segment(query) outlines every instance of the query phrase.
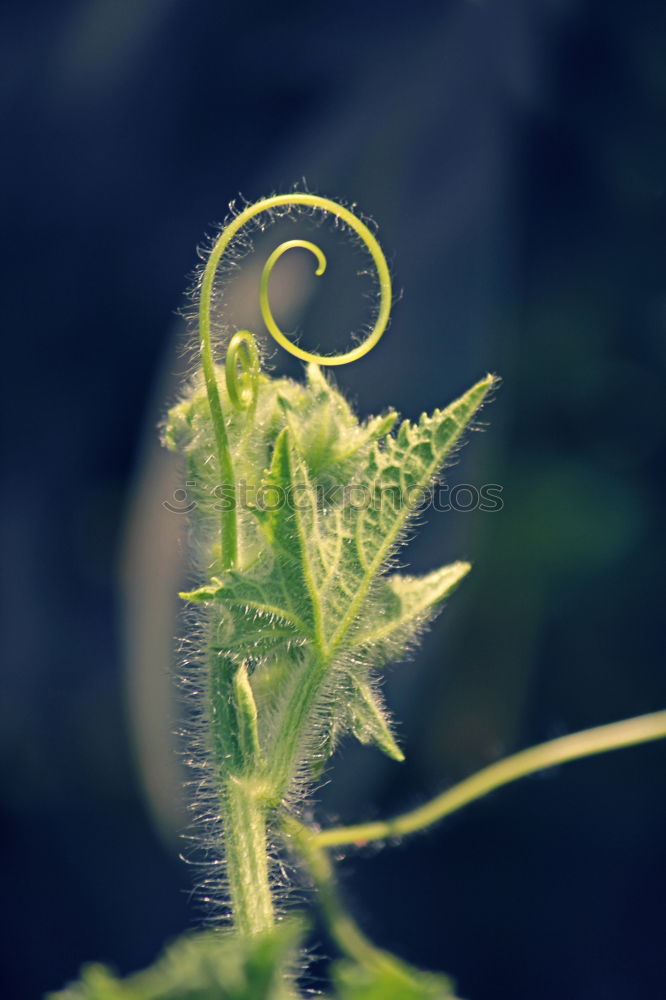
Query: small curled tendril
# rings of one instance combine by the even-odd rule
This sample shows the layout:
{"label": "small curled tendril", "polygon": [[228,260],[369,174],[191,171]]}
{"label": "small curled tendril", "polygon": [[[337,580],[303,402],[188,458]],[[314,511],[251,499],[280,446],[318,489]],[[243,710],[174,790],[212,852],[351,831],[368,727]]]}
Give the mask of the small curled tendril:
{"label": "small curled tendril", "polygon": [[242,411],[251,408],[256,402],[260,372],[260,364],[258,351],[255,338],[249,331],[239,331],[232,337],[227,350],[225,365],[226,382],[229,398],[233,406]]}

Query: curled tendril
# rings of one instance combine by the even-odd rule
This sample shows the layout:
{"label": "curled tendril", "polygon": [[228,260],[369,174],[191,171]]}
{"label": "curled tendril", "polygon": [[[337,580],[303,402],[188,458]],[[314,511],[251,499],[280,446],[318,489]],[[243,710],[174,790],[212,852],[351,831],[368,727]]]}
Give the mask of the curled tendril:
{"label": "curled tendril", "polygon": [[210,331],[210,316],[214,278],[219,263],[233,238],[249,222],[260,213],[286,206],[300,206],[316,208],[329,213],[346,224],[362,241],[371,257],[377,272],[380,296],[378,313],[372,330],[364,342],[346,353],[330,357],[313,354],[298,347],[286,338],[275,322],[268,301],[268,283],[275,263],[286,250],[295,247],[302,247],[309,250],[316,256],[318,263],[317,274],[323,274],[327,261],[320,249],[308,241],[294,240],[280,245],[271,255],[264,268],[260,288],[260,301],[263,318],[270,333],[283,348],[302,360],[329,366],[343,365],[357,360],[366,354],[376,345],[388,325],[392,295],[391,278],[386,260],[377,240],[367,226],[347,208],[329,199],[314,194],[294,193],[264,199],[246,208],[223,230],[208,259],[202,280],[199,310],[199,318],[204,372],[209,366],[212,377],[213,367]]}
{"label": "curled tendril", "polygon": [[[249,206],[239,213],[220,234],[208,258],[201,281],[199,304],[199,330],[202,365],[215,439],[222,488],[233,491],[235,485],[232,460],[217,381],[211,341],[211,307],[215,276],[220,260],[239,231],[253,219],[262,213],[289,206],[302,206],[325,211],[346,224],[363,242],[376,268],[380,294],[378,313],[372,331],[365,341],[348,352],[332,357],[319,356],[303,350],[292,343],[285,337],[274,322],[268,301],[268,283],[273,266],[285,250],[296,245],[310,249],[318,259],[317,275],[323,273],[326,261],[320,249],[304,241],[291,241],[278,247],[267,263],[262,276],[260,297],[263,316],[270,333],[283,348],[302,360],[330,366],[347,364],[361,358],[376,345],[388,325],[392,295],[390,274],[385,257],[375,237],[364,223],[348,209],[329,199],[312,194],[296,193],[272,196]],[[238,557],[238,529],[235,509],[223,511],[221,521],[222,545],[222,569],[228,569],[236,565]],[[236,359],[240,358],[244,380],[237,398],[244,399],[244,390],[252,387],[252,363],[248,341],[243,340],[248,366],[244,364],[238,344]],[[237,389],[238,375],[235,367],[232,380],[227,376]]]}
{"label": "curled tendril", "polygon": [[279,328],[273,316],[269,301],[269,282],[274,266],[283,254],[290,249],[297,248],[307,249],[317,258],[317,267],[315,273],[318,277],[323,274],[327,265],[327,260],[322,250],[310,241],[294,239],[280,244],[271,254],[265,264],[261,276],[259,297],[262,316],[267,329],[279,345],[302,360],[315,362],[321,364],[332,363],[331,359],[320,357],[303,350],[292,343]]}
{"label": "curled tendril", "polygon": [[260,373],[260,364],[258,351],[255,338],[249,331],[239,331],[232,337],[227,350],[225,365],[226,384],[231,403],[238,409],[244,410],[252,407],[256,400]]}

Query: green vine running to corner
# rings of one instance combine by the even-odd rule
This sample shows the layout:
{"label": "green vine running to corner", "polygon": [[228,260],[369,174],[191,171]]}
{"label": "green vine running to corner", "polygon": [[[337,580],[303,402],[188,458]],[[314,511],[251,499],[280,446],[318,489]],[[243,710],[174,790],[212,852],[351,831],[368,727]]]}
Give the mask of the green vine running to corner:
{"label": "green vine running to corner", "polygon": [[349,845],[362,846],[373,841],[381,841],[404,836],[424,829],[432,825],[503,786],[535,773],[579,759],[666,738],[666,711],[659,711],[567,735],[529,748],[491,764],[415,809],[388,820],[310,832],[309,838],[314,847],[329,848]]}

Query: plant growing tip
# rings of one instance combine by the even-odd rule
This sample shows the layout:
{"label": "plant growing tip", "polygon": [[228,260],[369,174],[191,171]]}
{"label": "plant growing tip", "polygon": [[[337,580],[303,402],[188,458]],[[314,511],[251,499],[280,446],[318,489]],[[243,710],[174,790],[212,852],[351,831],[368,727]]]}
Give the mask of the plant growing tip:
{"label": "plant growing tip", "polygon": [[[224,856],[234,918],[240,928],[257,934],[273,922],[270,846],[285,810],[297,811],[312,777],[319,774],[345,732],[376,746],[397,762],[403,759],[379,690],[380,668],[405,653],[469,569],[467,563],[456,563],[419,578],[387,571],[430,485],[482,405],[495,381],[488,375],[447,408],[401,424],[394,434],[395,413],[361,423],[341,394],[322,374],[319,365],[342,365],[360,358],[378,343],[388,323],[391,300],[390,272],[377,240],[363,222],[343,206],[315,195],[299,194],[266,199],[242,211],[220,234],[206,263],[200,287],[199,328],[205,395],[197,382],[168,418],[165,439],[186,454],[189,480],[196,483],[201,568],[215,567],[202,586],[182,596],[200,607],[207,665],[208,773],[222,812]],[[281,346],[309,364],[305,384],[261,375],[256,341],[248,330],[234,334],[227,349],[224,379],[213,357],[211,310],[216,269],[235,238],[252,220],[287,206],[329,212],[361,240],[375,267],[378,289],[377,316],[368,338],[356,348],[333,358],[310,353],[288,340],[275,322],[269,303],[270,276],[277,259],[293,248],[307,249],[316,258],[318,275],[325,271],[326,257],[316,245],[300,238],[281,243],[269,256],[260,278],[259,299],[267,330]],[[239,503],[241,481],[250,501]],[[219,533],[210,529],[219,517]]]}

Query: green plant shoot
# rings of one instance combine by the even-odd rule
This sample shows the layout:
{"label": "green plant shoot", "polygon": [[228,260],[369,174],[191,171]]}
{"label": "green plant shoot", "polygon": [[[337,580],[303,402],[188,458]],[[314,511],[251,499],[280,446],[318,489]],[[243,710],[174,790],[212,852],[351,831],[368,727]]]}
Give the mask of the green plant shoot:
{"label": "green plant shoot", "polygon": [[[196,484],[196,519],[203,585],[181,596],[200,607],[206,662],[211,780],[219,796],[228,884],[235,925],[245,934],[271,928],[275,918],[269,849],[283,812],[297,809],[312,778],[320,773],[338,740],[347,731],[399,761],[404,757],[393,735],[378,685],[381,667],[402,655],[471,567],[460,561],[419,578],[390,572],[391,561],[423,497],[493,387],[494,377],[488,375],[447,408],[398,425],[393,411],[361,424],[339,391],[324,376],[321,365],[356,360],[376,343],[386,327],[391,294],[388,268],[374,237],[360,220],[330,201],[306,194],[262,201],[237,217],[214,247],[202,278],[200,328],[205,383],[196,380],[185,399],[168,414],[164,441],[187,458],[188,480]],[[316,256],[319,274],[326,264],[322,252],[306,241],[289,241],[270,255],[259,289],[267,327],[279,343],[308,360],[304,385],[261,373],[256,342],[246,330],[232,336],[224,368],[215,366],[211,354],[209,310],[214,268],[234,229],[287,200],[332,212],[363,241],[376,266],[380,292],[377,322],[365,343],[339,358],[312,356],[286,340],[272,317],[268,300],[269,272],[284,250],[303,246]]]}
{"label": "green plant shoot", "polygon": [[[346,957],[333,965],[332,987],[340,1000],[451,1000],[453,987],[448,978],[414,969],[370,943],[346,912],[336,888],[327,849],[405,835],[425,827],[504,784],[541,769],[589,755],[666,737],[666,711],[559,738],[499,761],[408,814],[390,820],[320,831],[302,823],[303,804],[340,739],[348,733],[398,762],[404,759],[379,690],[382,668],[408,651],[471,567],[459,561],[419,577],[392,572],[397,551],[428,490],[491,395],[497,379],[488,374],[447,407],[401,423],[393,410],[362,422],[321,368],[357,361],[380,341],[388,323],[392,297],[390,272],[375,236],[354,213],[327,198],[299,192],[269,198],[241,210],[222,231],[209,254],[198,287],[198,339],[202,367],[164,423],[164,444],[183,455],[194,507],[193,536],[199,586],[181,595],[196,613],[198,653],[192,659],[202,725],[197,763],[203,788],[201,821],[216,868],[224,871],[209,893],[230,910],[234,930],[183,938],[151,969],[121,982],[101,966],[89,966],[80,984],[56,996],[60,1000],[205,1000],[214,996],[239,1000],[291,1000],[298,995],[294,953],[303,927],[293,918],[283,923],[284,887],[276,869],[279,851],[293,850],[308,872],[333,941]],[[287,250],[304,249],[315,257],[317,275],[323,275],[327,261],[319,246],[301,238],[283,242],[268,256],[257,292],[266,329],[279,345],[307,363],[303,383],[262,372],[259,346],[250,331],[227,332],[226,358],[216,361],[212,339],[225,304],[217,273],[252,231],[293,210],[328,214],[360,243],[377,275],[377,308],[368,337],[347,352],[330,358],[303,350],[283,334],[270,309],[270,277],[276,263]]]}

